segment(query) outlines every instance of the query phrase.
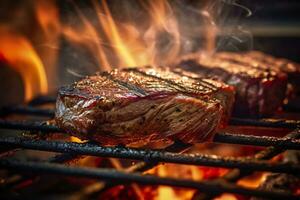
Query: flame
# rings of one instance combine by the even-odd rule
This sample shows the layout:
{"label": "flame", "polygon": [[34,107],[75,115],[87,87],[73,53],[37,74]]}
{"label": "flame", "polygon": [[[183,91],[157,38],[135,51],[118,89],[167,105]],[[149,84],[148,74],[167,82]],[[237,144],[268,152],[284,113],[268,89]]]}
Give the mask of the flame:
{"label": "flame", "polygon": [[[169,63],[174,60],[180,51],[180,33],[176,18],[170,5],[167,0],[156,0],[145,3],[144,1],[140,1],[143,8],[147,11],[148,17],[149,25],[146,29],[139,26],[132,22],[121,22],[115,19],[110,8],[106,0],[102,0],[99,4],[98,1],[92,1],[97,14],[98,24],[93,24],[82,12],[75,4],[75,8],[82,23],[81,27],[76,27],[68,25],[64,25],[61,31],[65,38],[74,44],[84,47],[90,51],[98,62],[99,68],[106,70],[112,67],[126,67],[163,64]],[[160,44],[161,37],[170,37],[171,41],[168,45]]]}
{"label": "flame", "polygon": [[25,93],[25,100],[28,101],[33,97],[38,94],[46,94],[48,88],[46,75],[43,64],[37,53],[30,42],[26,38],[21,35],[12,32],[5,29],[6,28],[0,28],[0,55],[2,55],[7,63],[15,70],[20,74],[23,80]]}
{"label": "flame", "polygon": [[[165,164],[167,165],[161,165],[157,168],[155,173],[159,176],[162,177],[166,177],[171,175],[169,174],[174,174],[180,177],[190,176],[191,179],[201,180],[202,178],[202,174],[200,170],[197,170],[197,167],[193,166],[184,166],[186,165],[180,166],[169,164]],[[172,187],[164,186],[159,186],[157,189],[157,194],[155,198],[153,199],[158,200],[170,199],[177,200],[187,200],[192,199],[194,192],[194,190],[180,190]],[[179,172],[179,174],[175,172],[175,171]]]}
{"label": "flame", "polygon": [[[180,27],[182,24],[179,11],[183,6],[167,0],[137,1],[138,7],[130,8],[125,15],[130,19],[122,19],[113,9],[115,4],[105,0],[98,1],[93,0],[92,3],[93,16],[92,17],[74,1],[67,5],[76,12],[60,16],[59,8],[56,0],[41,0],[34,3],[34,15],[36,18],[29,24],[38,23],[33,28],[33,33],[32,37],[28,38],[29,33],[23,33],[19,30],[13,31],[21,34],[11,34],[1,33],[1,52],[15,69],[21,74],[24,81],[26,95],[25,99],[29,100],[37,94],[45,94],[49,88],[51,92],[59,86],[58,65],[58,57],[60,50],[60,42],[63,37],[73,48],[73,46],[88,52],[96,62],[96,66],[101,70],[109,70],[116,67],[129,67],[149,65],[164,65],[173,64],[186,49],[186,46],[196,34],[185,33],[184,28]],[[215,19],[211,16],[208,10],[199,12],[201,16],[211,21]],[[68,67],[67,71],[77,76],[81,76],[86,75],[68,68],[73,66],[62,66]],[[143,12],[141,18],[135,16],[136,10],[129,10],[137,8]],[[210,41],[207,46],[207,49],[213,49],[214,42]],[[207,34],[207,39],[214,40],[214,34]],[[130,2],[124,3],[123,1],[119,3],[126,8]],[[73,21],[64,20],[60,20],[65,17]],[[202,32],[196,33],[199,39]],[[47,77],[50,89],[47,85],[46,74]],[[211,29],[212,25],[206,28]],[[76,19],[75,24],[72,19]],[[124,11],[120,8],[120,12]]]}
{"label": "flame", "polygon": [[57,8],[53,0],[39,0],[35,5],[35,14],[39,24],[48,40],[49,43],[52,43],[51,39],[54,38],[52,34],[57,35],[60,33],[61,25],[59,21],[59,13]]}
{"label": "flame", "polygon": [[111,44],[115,46],[116,48],[114,49],[116,54],[125,65],[126,66],[134,66],[137,64],[135,59],[131,52],[132,50],[126,42],[125,38],[122,38],[122,37],[118,28],[113,18],[106,2],[106,0],[103,0],[102,3],[103,10],[103,14],[98,12],[100,12],[100,7],[96,5],[99,20],[103,28],[105,33],[109,40]]}
{"label": "flame", "polygon": [[49,86],[56,85],[57,80],[57,73],[58,69],[56,69],[57,60],[61,33],[61,28],[60,17],[57,6],[54,4],[55,0],[40,0],[35,3],[35,15],[38,23],[41,30],[39,31],[38,36],[35,37],[35,41],[36,45],[35,46],[40,55],[41,59],[43,60],[44,66],[47,73],[47,77],[51,83]]}

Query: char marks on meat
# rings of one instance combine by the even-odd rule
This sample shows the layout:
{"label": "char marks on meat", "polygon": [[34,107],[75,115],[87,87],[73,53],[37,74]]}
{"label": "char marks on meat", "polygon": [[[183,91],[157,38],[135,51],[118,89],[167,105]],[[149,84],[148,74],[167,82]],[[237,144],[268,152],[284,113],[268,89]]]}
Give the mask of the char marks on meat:
{"label": "char marks on meat", "polygon": [[210,57],[206,57],[202,55],[198,54],[189,55],[181,60],[179,65],[184,69],[196,73],[201,79],[202,77],[217,79],[235,87],[236,91],[236,99],[233,110],[233,116],[244,117],[262,117],[271,115],[282,106],[286,94],[287,82],[287,75],[279,70],[272,69],[260,63],[261,66],[257,66],[252,63],[244,62],[237,62],[237,60],[234,56],[225,54],[216,54]]}
{"label": "char marks on meat", "polygon": [[217,57],[223,59],[237,63],[252,66],[250,67],[265,69],[275,71],[279,74],[286,74],[288,77],[288,96],[293,96],[293,93],[299,93],[300,91],[300,65],[289,60],[280,58],[276,58],[270,55],[268,55],[264,53],[256,51],[252,51],[244,53],[222,52],[216,54]]}
{"label": "char marks on meat", "polygon": [[251,51],[244,54],[246,56],[248,56],[258,61],[266,63],[269,66],[273,68],[271,69],[278,69],[287,74],[288,76],[288,81],[291,86],[294,93],[299,94],[300,94],[300,64],[294,62],[290,60],[283,58],[277,58],[267,54],[257,51]]}
{"label": "char marks on meat", "polygon": [[[56,107],[56,121],[58,125],[69,133],[84,139],[88,139],[93,140],[105,145],[112,145],[123,144],[131,146],[141,146],[156,142],[180,140],[186,143],[194,143],[206,140],[211,137],[222,120],[224,124],[227,117],[224,114],[224,109],[222,105],[233,104],[234,93],[231,87],[219,82],[206,79],[200,80],[191,77],[180,75],[180,70],[176,73],[166,68],[157,68],[146,67],[132,69],[114,70],[110,72],[105,72],[92,76],[90,76],[78,82],[60,89]],[[226,90],[226,95],[216,95]],[[228,99],[220,101],[223,96]]]}

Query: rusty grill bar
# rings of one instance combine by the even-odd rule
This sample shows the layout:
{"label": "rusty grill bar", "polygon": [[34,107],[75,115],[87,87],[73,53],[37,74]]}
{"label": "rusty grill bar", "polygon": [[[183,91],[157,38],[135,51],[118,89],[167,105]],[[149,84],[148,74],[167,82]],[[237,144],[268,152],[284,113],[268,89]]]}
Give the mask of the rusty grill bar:
{"label": "rusty grill bar", "polygon": [[[197,189],[206,192],[197,194],[198,199],[209,199],[217,195],[225,192],[230,193],[267,198],[278,199],[286,198],[291,199],[297,199],[300,197],[287,192],[273,190],[267,191],[256,189],[250,189],[238,186],[234,182],[241,178],[250,174],[254,171],[268,171],[282,173],[290,173],[299,176],[300,170],[300,165],[284,163],[269,163],[268,160],[288,149],[300,150],[300,133],[298,129],[300,126],[300,121],[292,120],[270,119],[262,120],[233,118],[230,122],[231,125],[250,126],[261,126],[266,127],[296,129],[292,133],[285,137],[281,138],[266,136],[261,137],[249,135],[222,133],[217,133],[212,142],[258,146],[269,147],[252,157],[239,158],[223,157],[199,154],[179,154],[178,152],[188,148],[189,146],[178,142],[168,147],[164,151],[138,149],[122,147],[103,147],[89,142],[85,143],[80,143],[56,141],[48,141],[40,138],[35,139],[24,137],[1,137],[0,142],[1,146],[10,147],[4,151],[8,151],[17,148],[38,150],[63,153],[60,155],[56,156],[45,162],[39,162],[19,161],[7,158],[5,156],[0,159],[0,167],[3,168],[16,170],[21,173],[28,172],[34,172],[40,174],[57,174],[69,176],[88,177],[88,178],[106,180],[106,185],[102,190],[107,189],[117,184],[110,180],[117,180],[122,183],[135,182],[142,184],[157,185],[157,184]],[[217,180],[211,181],[203,181],[199,182],[182,179],[164,178],[136,173],[150,169],[161,162],[231,168],[235,168],[223,177]],[[62,165],[62,163],[69,161],[81,155],[89,155],[103,157],[112,157],[138,160],[142,161],[128,168],[123,172],[113,170],[73,167]],[[33,106],[46,104],[55,102],[55,98],[46,96],[34,99],[28,106],[23,106],[7,107],[0,110],[0,115],[5,116],[10,114],[33,115],[52,118],[54,115],[54,111],[49,109],[41,109]],[[41,135],[53,133],[64,133],[59,127],[42,122],[35,121],[31,122],[27,121],[12,121],[0,120],[0,129],[8,129],[34,131],[42,134]],[[31,176],[24,176],[16,183],[20,183]]]}

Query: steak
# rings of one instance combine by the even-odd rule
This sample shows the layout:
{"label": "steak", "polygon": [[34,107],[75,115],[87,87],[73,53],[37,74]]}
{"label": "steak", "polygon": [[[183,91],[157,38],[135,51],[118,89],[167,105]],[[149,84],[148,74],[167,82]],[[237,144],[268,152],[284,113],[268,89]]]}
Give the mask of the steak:
{"label": "steak", "polygon": [[116,145],[121,144],[129,146],[144,146],[152,143],[159,142],[167,143],[177,140],[187,143],[194,143],[206,140],[213,136],[214,133],[220,124],[224,111],[222,104],[217,97],[222,97],[215,94],[223,91],[231,90],[231,102],[226,102],[232,105],[234,93],[231,87],[213,80],[204,79],[200,81],[186,76],[184,77],[167,69],[146,67],[139,69],[126,69],[100,73],[83,79],[71,85],[60,88],[56,106],[56,121],[59,127],[80,138],[93,140],[104,145]]}
{"label": "steak", "polygon": [[289,92],[286,96],[292,96],[294,92],[295,93],[299,93],[300,91],[300,65],[286,59],[276,58],[272,56],[256,51],[249,51],[251,52],[241,53],[225,52],[217,53],[216,56],[220,58],[228,60],[234,62],[246,65],[249,65],[253,67],[265,69],[270,69],[274,71],[276,71],[276,73],[287,74],[288,78],[288,86]]}
{"label": "steak", "polygon": [[286,95],[287,81],[287,75],[281,71],[263,67],[256,67],[252,65],[234,61],[228,58],[224,58],[218,54],[208,57],[198,54],[193,54],[185,57],[180,61],[179,66],[184,69],[196,73],[199,78],[210,78],[222,81],[236,88],[236,96],[233,111],[233,116],[242,117],[263,117],[271,115],[280,108]]}
{"label": "steak", "polygon": [[277,58],[267,54],[257,51],[251,51],[244,54],[244,55],[248,56],[258,61],[260,61],[265,63],[274,69],[276,68],[280,70],[288,75],[288,81],[292,87],[294,93],[299,94],[300,94],[300,64],[294,62],[290,60],[283,58]]}
{"label": "steak", "polygon": [[[145,76],[150,76],[158,78],[161,81],[166,81],[174,83],[180,86],[184,86],[184,90],[193,91],[196,87],[199,91],[199,86],[205,88],[210,91],[209,94],[214,98],[219,100],[223,108],[223,114],[221,122],[222,127],[226,125],[231,115],[234,101],[235,92],[234,87],[227,85],[220,81],[217,81],[205,78],[199,78],[198,75],[187,71],[185,71],[179,68],[155,67],[155,69],[152,67],[143,67],[138,69],[134,68],[130,68],[126,70],[135,71],[141,73]],[[186,80],[190,80],[187,83]]]}

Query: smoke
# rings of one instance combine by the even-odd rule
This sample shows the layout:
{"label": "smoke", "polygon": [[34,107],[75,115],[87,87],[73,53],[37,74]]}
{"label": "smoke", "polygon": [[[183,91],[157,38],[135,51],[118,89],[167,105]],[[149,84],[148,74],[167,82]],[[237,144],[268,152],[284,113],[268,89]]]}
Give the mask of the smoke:
{"label": "smoke", "polygon": [[36,39],[35,46],[38,50],[42,49],[41,55],[47,71],[51,70],[50,82],[55,79],[58,85],[67,84],[87,75],[92,74],[96,71],[114,68],[148,65],[168,65],[183,55],[196,52],[203,52],[212,53],[223,50],[238,51],[252,49],[252,34],[244,28],[241,20],[251,16],[251,11],[236,0],[118,0],[102,0],[80,1],[65,0],[61,1],[45,1],[41,3],[32,3],[36,13],[37,20],[30,19],[30,32],[34,21],[38,21],[44,32],[35,33],[36,37],[28,33],[31,38],[43,38]]}
{"label": "smoke", "polygon": [[244,6],[236,0],[221,0],[222,3],[221,10],[217,16],[217,26],[219,30],[218,35],[216,39],[217,41],[215,49],[217,51],[247,51],[253,49],[253,38],[252,33],[245,28],[242,23],[244,19],[252,16],[251,10]]}

